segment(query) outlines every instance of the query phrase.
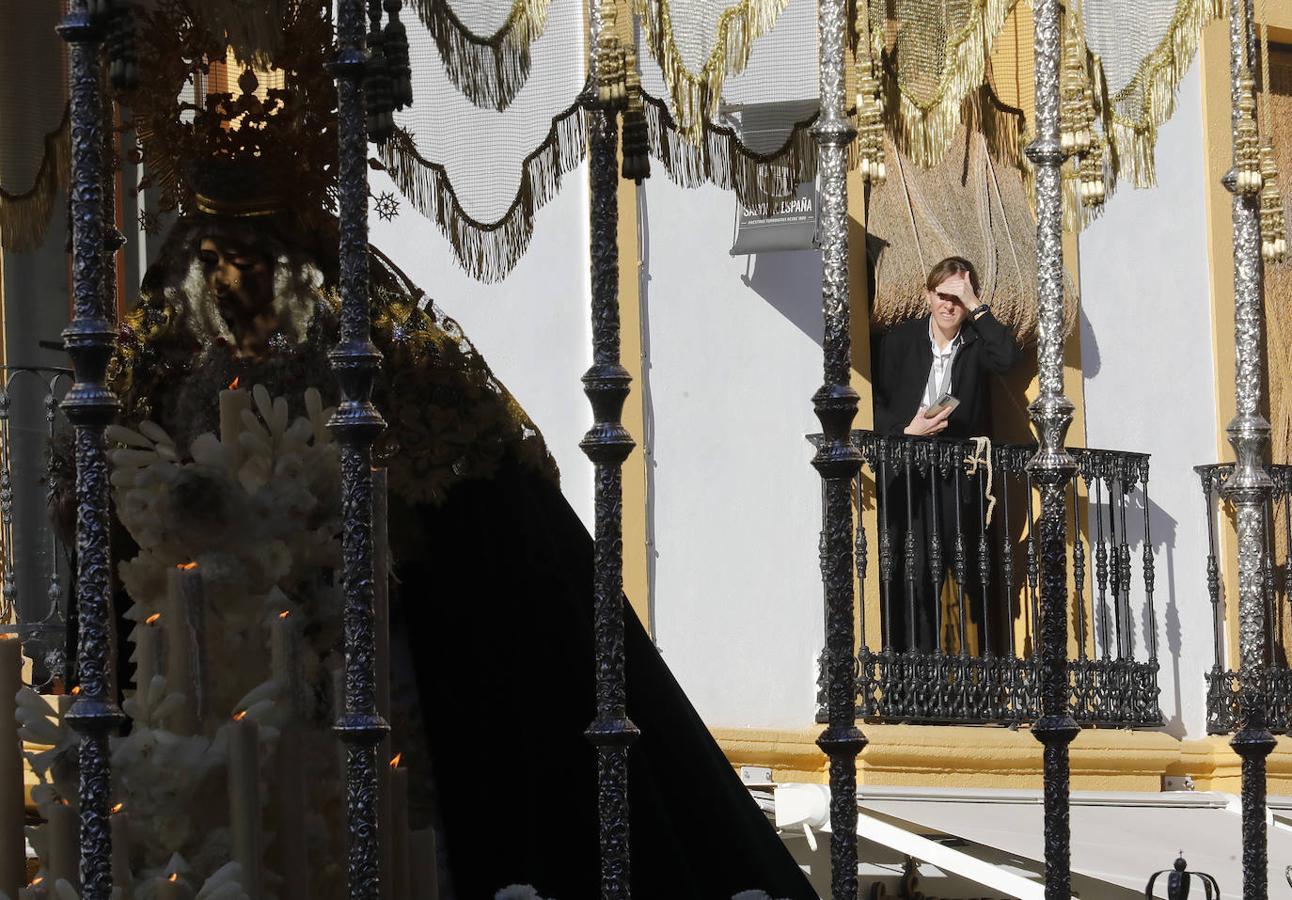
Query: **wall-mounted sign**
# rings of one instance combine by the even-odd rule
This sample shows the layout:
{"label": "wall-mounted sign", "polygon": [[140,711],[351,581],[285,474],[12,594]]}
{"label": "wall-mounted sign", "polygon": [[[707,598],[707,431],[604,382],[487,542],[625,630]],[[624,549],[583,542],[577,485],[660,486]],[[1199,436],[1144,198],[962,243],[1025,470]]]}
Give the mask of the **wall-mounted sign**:
{"label": "wall-mounted sign", "polygon": [[774,204],[769,214],[764,210],[750,210],[738,204],[735,241],[730,252],[734,255],[812,249],[816,247],[818,197],[815,183],[807,182],[799,185],[795,195]]}

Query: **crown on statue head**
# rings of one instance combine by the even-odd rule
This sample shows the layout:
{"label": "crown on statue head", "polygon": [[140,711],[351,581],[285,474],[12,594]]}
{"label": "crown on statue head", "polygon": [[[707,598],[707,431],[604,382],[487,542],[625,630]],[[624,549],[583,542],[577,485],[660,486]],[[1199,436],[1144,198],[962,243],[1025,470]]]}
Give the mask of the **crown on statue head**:
{"label": "crown on statue head", "polygon": [[[201,17],[202,4],[187,0],[170,0],[143,14],[139,32],[139,84],[123,101],[132,109],[145,176],[142,186],[159,188],[159,209],[237,218],[289,213],[305,219],[322,215],[334,207],[337,149],[335,123],[336,96],[333,82],[324,65],[331,46],[331,29],[324,4],[303,0],[284,4],[282,37],[272,56],[238,61],[221,31]],[[218,75],[242,69],[234,81],[214,91],[207,90]]]}

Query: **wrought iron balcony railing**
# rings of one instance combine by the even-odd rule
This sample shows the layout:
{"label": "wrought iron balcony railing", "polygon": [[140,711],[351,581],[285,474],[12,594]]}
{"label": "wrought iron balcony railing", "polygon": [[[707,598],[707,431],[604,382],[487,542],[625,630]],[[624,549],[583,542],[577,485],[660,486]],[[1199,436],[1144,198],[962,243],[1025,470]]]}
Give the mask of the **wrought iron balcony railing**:
{"label": "wrought iron balcony railing", "polygon": [[[1033,721],[1040,715],[1039,665],[1033,651],[1039,631],[1039,535],[1034,525],[1039,506],[1026,466],[1036,447],[888,436],[854,430],[853,437],[865,460],[854,487],[858,516],[855,553],[860,613],[857,670],[858,716],[884,722],[1011,724]],[[1069,550],[1072,712],[1080,723],[1142,728],[1160,725],[1153,552],[1148,513],[1149,455],[1096,449],[1073,449],[1079,469],[1069,492],[1070,525]]]}
{"label": "wrought iron balcony railing", "polygon": [[[1272,465],[1267,468],[1274,483],[1265,511],[1263,540],[1265,551],[1262,563],[1265,606],[1265,693],[1267,704],[1268,727],[1275,733],[1286,733],[1292,729],[1292,668],[1289,664],[1289,652],[1292,647],[1292,601],[1289,560],[1289,536],[1292,532],[1292,465]],[[1221,564],[1220,537],[1221,515],[1227,512],[1226,502],[1220,497],[1220,490],[1233,471],[1233,464],[1213,464],[1194,467],[1200,478],[1206,511],[1209,548],[1206,571],[1208,595],[1213,613],[1213,667],[1207,675],[1207,727],[1210,734],[1225,734],[1233,731],[1238,720],[1236,654],[1231,661],[1226,634],[1225,572]],[[1235,558],[1232,571],[1237,571]]]}

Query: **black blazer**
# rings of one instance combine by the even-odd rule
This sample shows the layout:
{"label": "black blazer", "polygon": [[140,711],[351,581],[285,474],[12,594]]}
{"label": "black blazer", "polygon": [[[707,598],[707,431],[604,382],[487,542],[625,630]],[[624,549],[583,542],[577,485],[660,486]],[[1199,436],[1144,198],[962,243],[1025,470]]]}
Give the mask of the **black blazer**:
{"label": "black blazer", "polygon": [[[976,321],[967,318],[962,326],[963,343],[953,362],[950,392],[961,402],[948,419],[948,426],[940,435],[956,439],[991,434],[990,421],[989,374],[1005,374],[1015,364],[1021,351],[1010,330],[987,311]],[[899,436],[920,407],[932,362],[929,334],[930,315],[897,324],[878,339],[872,360],[875,431]]]}

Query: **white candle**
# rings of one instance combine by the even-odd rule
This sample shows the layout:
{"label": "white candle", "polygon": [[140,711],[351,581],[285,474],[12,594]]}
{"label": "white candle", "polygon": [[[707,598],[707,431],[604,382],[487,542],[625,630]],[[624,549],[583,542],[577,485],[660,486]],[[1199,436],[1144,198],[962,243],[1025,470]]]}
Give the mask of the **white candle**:
{"label": "white candle", "polygon": [[[219,423],[221,443],[231,456],[231,460],[235,470],[241,466],[242,454],[239,445],[238,436],[242,430],[241,419],[242,410],[251,410],[251,398],[248,391],[230,388],[219,392]],[[234,379],[233,385],[238,384],[238,379]]]}
{"label": "white candle", "polygon": [[[378,713],[390,722],[390,683],[388,675],[390,654],[389,622],[388,562],[386,553],[388,505],[388,477],[385,468],[374,468],[372,472],[373,514],[373,586],[374,637],[377,664],[376,675],[376,703]],[[378,819],[381,877],[387,897],[394,897],[392,890],[395,881],[394,864],[394,832],[392,824],[391,768],[383,766],[378,770]],[[378,759],[384,761],[392,758],[391,738],[388,731],[378,744]]]}
{"label": "white candle", "polygon": [[438,865],[435,833],[431,828],[411,833],[409,840],[410,854],[412,865],[411,881],[414,897],[418,900],[439,900],[438,881]]}
{"label": "white candle", "polygon": [[194,602],[200,603],[200,583],[195,565],[190,563],[170,570],[168,576],[167,606],[161,621],[166,630],[167,684],[169,690],[183,693],[187,701],[174,716],[171,727],[177,734],[194,734],[199,717],[200,689],[196,675],[197,635],[194,625]]}
{"label": "white candle", "polygon": [[158,623],[161,617],[159,613],[154,613],[136,625],[132,633],[135,646],[135,687],[137,691],[146,692],[151,684],[154,676],[158,673],[158,662],[160,655],[161,632]]}
{"label": "white candle", "polygon": [[71,806],[62,802],[57,802],[50,808],[47,825],[49,839],[47,843],[49,859],[45,861],[48,877],[48,882],[51,886],[61,879],[74,886],[79,886],[79,817]]}
{"label": "white candle", "polygon": [[175,874],[169,877],[157,879],[154,897],[158,900],[186,900],[186,889]]}
{"label": "white candle", "polygon": [[302,712],[303,694],[301,686],[299,636],[296,619],[285,609],[273,619],[271,625],[271,659],[273,676],[280,686],[288,722],[298,722]]}
{"label": "white candle", "polygon": [[128,836],[129,822],[128,815],[119,803],[110,816],[111,854],[111,871],[114,888],[121,888],[121,896],[129,896],[132,884],[132,875],[130,863],[130,845]]}
{"label": "white candle", "polygon": [[19,889],[26,884],[24,830],[23,768],[15,698],[22,685],[22,664],[21,645],[15,634],[0,635],[0,890],[10,897],[17,897]]}
{"label": "white candle", "polygon": [[300,763],[301,753],[301,735],[297,728],[289,725],[281,731],[275,757],[274,802],[277,812],[277,835],[275,840],[278,869],[285,876],[280,892],[281,900],[309,900],[310,894],[309,871],[304,814],[306,807],[306,793],[303,768]]}
{"label": "white candle", "polygon": [[390,895],[393,900],[412,900],[410,862],[408,799],[409,772],[406,768],[394,767],[391,771],[391,807],[392,889]]}
{"label": "white candle", "polygon": [[261,816],[259,770],[259,744],[258,723],[245,717],[228,722],[228,782],[233,859],[241,866],[243,877],[242,883],[249,900],[261,900]]}

